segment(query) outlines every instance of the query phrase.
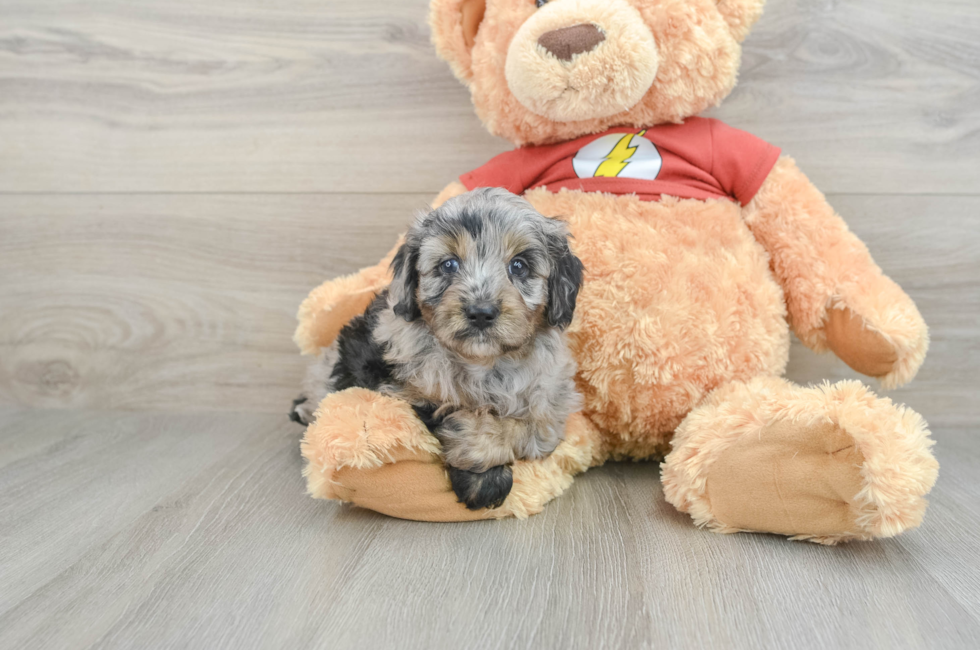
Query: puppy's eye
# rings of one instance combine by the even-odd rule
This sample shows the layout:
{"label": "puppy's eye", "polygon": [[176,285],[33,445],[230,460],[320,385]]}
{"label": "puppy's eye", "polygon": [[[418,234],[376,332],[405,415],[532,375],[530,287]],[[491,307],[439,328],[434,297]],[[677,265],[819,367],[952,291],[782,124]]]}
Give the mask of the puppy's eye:
{"label": "puppy's eye", "polygon": [[539,8],[543,7],[550,0],[536,0],[536,7]]}
{"label": "puppy's eye", "polygon": [[510,262],[508,270],[511,275],[517,278],[524,278],[528,276],[530,268],[527,262],[520,258],[515,258]]}
{"label": "puppy's eye", "polygon": [[456,258],[451,258],[446,260],[441,263],[439,268],[441,272],[448,275],[457,273],[459,269],[459,262]]}

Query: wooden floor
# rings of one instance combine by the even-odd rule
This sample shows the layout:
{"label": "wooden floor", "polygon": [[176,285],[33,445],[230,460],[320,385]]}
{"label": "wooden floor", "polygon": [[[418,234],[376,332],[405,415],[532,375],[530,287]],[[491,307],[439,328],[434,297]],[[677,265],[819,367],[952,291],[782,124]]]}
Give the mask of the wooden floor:
{"label": "wooden floor", "polygon": [[[887,394],[925,414],[942,468],[923,527],[893,540],[826,548],[760,535],[718,536],[699,530],[664,502],[654,464],[613,464],[590,472],[531,520],[440,525],[405,522],[305,497],[296,428],[282,415],[298,388],[304,364],[290,341],[298,302],[318,282],[378,260],[413,214],[447,182],[509,147],[483,131],[464,91],[431,52],[423,0],[140,0],[0,0],[0,648],[637,648],[641,647],[976,648],[980,632],[980,123],[980,4],[974,0],[848,0],[773,0],[746,46],[740,86],[714,115],[774,142],[794,157],[869,246],[881,266],[913,295],[932,329],[931,355],[913,385]],[[794,346],[788,375],[799,383],[855,376],[842,363]]]}

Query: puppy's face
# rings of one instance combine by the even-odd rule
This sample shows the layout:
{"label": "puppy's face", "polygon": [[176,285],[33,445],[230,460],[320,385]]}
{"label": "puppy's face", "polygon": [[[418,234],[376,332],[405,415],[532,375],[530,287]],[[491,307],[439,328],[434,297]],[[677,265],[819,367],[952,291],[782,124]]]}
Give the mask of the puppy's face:
{"label": "puppy's face", "polygon": [[582,272],[581,262],[569,251],[565,224],[541,216],[527,202],[503,190],[481,189],[451,200],[416,223],[408,233],[405,244],[392,263],[395,277],[390,293],[395,312],[410,322],[422,318],[443,346],[472,361],[486,361],[526,347],[543,327],[566,327],[571,321]]}
{"label": "puppy's face", "polygon": [[430,234],[421,241],[419,259],[419,285],[417,295],[423,317],[441,343],[466,358],[481,359],[520,349],[530,341],[541,324],[547,297],[547,279],[550,269],[545,242],[530,224],[491,213],[482,215],[464,211],[447,219],[437,217],[430,225]]}

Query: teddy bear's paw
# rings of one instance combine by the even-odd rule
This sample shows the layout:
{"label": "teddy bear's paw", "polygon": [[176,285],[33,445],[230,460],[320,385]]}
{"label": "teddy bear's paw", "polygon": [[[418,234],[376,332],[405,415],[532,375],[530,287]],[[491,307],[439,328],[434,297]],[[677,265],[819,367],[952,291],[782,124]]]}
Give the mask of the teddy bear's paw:
{"label": "teddy bear's paw", "polygon": [[548,458],[536,461],[523,461],[478,475],[464,477],[457,473],[452,481],[442,458],[440,445],[407,403],[365,389],[353,388],[328,395],[318,406],[301,445],[302,454],[307,463],[304,472],[309,493],[316,498],[344,501],[394,517],[422,521],[463,521],[512,517],[523,518],[540,512],[546,503],[560,494],[571,484],[574,475],[604,459],[599,431],[582,414],[575,414],[568,421],[565,439]]}
{"label": "teddy bear's paw", "polygon": [[848,308],[829,310],[824,330],[828,345],[840,359],[853,369],[867,376],[874,377],[883,377],[891,373],[899,357],[897,347],[882,334],[868,328],[863,319]]}
{"label": "teddy bear's paw", "polygon": [[929,345],[928,328],[912,301],[892,281],[882,278],[877,282],[891,290],[884,297],[875,301],[886,304],[864,304],[866,314],[862,314],[846,305],[845,301],[839,300],[828,310],[824,330],[827,346],[851,368],[865,375],[878,378],[884,388],[895,388],[911,381],[924,361]]}
{"label": "teddy bear's paw", "polygon": [[666,499],[701,524],[717,532],[753,531],[775,533],[826,544],[850,540],[889,537],[920,525],[927,504],[924,498],[936,480],[938,465],[929,450],[932,444],[922,418],[912,411],[875,396],[858,381],[803,388],[779,379],[761,379],[726,386],[690,415],[678,430],[673,448],[662,469]]}
{"label": "teddy bear's paw", "polygon": [[[328,395],[318,406],[301,445],[302,456],[308,461],[304,471],[309,493],[316,498],[344,501],[394,517],[427,521],[454,521],[487,518],[487,510],[472,512],[457,501],[442,461],[439,443],[428,431],[407,403],[365,389],[353,388]],[[298,405],[303,409],[309,402]]]}

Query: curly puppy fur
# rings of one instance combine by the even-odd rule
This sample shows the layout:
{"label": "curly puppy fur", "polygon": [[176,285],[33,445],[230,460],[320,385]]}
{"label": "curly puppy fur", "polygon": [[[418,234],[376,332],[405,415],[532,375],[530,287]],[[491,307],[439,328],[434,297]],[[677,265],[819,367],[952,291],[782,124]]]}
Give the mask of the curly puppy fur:
{"label": "curly puppy fur", "polygon": [[576,366],[568,350],[564,330],[571,323],[583,272],[582,264],[569,248],[567,227],[563,222],[543,217],[525,200],[501,189],[481,189],[449,200],[442,207],[416,220],[392,262],[393,284],[375,298],[364,314],[353,319],[313,365],[290,417],[307,425],[312,422],[317,404],[329,393],[359,386],[406,400],[441,443],[451,482],[458,498],[472,510],[501,505],[512,487],[511,464],[516,460],[545,458],[562,442],[567,418],[581,407],[574,381]]}

